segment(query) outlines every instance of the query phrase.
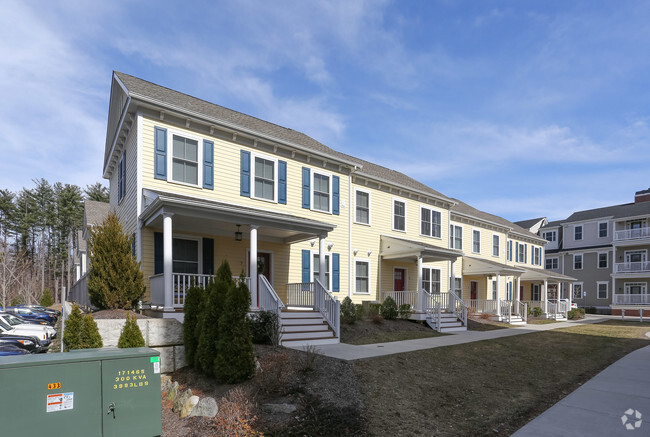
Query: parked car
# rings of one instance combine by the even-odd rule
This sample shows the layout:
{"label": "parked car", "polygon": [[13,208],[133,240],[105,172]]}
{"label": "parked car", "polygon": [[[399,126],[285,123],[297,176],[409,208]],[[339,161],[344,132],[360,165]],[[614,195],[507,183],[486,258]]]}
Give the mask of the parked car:
{"label": "parked car", "polygon": [[11,343],[0,343],[0,356],[9,356],[29,354],[30,352],[27,350],[18,346],[18,345]]}
{"label": "parked car", "polygon": [[38,341],[38,340],[33,337],[25,336],[19,336],[7,334],[0,333],[0,345],[7,344],[12,344],[25,349],[31,353],[35,353],[44,352],[47,350],[42,347]]}
{"label": "parked car", "polygon": [[5,307],[4,311],[20,316],[27,319],[36,320],[43,322],[45,324],[54,325],[56,322],[56,318],[48,314],[35,311],[28,308],[18,307]]}
{"label": "parked car", "polygon": [[34,333],[28,330],[15,329],[8,325],[3,322],[0,322],[0,335],[5,336],[15,336],[24,337],[35,340],[37,342],[41,349],[47,350],[51,342],[50,338],[44,333]]}
{"label": "parked car", "polygon": [[35,311],[42,312],[52,315],[58,318],[58,317],[62,316],[60,311],[45,307],[45,306],[34,304],[22,304],[16,306],[20,307],[27,308],[31,309]]}
{"label": "parked car", "polygon": [[45,333],[48,337],[48,338],[52,339],[56,337],[57,331],[51,326],[32,323],[28,323],[22,318],[18,316],[14,315],[10,313],[0,312],[0,321],[1,321],[13,328],[16,329],[27,332],[27,331],[34,332],[34,335],[37,335],[41,333]]}

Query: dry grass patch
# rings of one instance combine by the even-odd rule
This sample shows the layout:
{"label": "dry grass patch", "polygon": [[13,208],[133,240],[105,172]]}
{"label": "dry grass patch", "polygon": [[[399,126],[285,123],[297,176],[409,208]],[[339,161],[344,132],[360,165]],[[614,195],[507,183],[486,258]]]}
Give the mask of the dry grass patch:
{"label": "dry grass patch", "polygon": [[649,344],[647,339],[641,339],[649,327],[612,321],[606,323],[585,325],[560,330],[535,333],[365,360],[354,363],[367,408],[369,434],[374,435],[433,435],[454,436],[498,434],[508,436],[606,367],[632,351]]}
{"label": "dry grass patch", "polygon": [[360,320],[351,325],[341,324],[341,342],[349,344],[358,345],[381,343],[424,338],[434,337],[446,335],[435,331],[427,325],[422,323],[406,320],[384,320],[380,323],[376,323],[371,320]]}

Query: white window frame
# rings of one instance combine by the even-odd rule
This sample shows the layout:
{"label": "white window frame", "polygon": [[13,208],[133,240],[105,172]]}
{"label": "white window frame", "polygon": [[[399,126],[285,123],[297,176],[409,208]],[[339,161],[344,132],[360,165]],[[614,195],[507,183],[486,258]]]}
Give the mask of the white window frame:
{"label": "white window frame", "polygon": [[[476,254],[480,254],[481,252],[481,231],[478,229],[472,228],[472,253]],[[475,249],[478,244],[478,250]],[[477,237],[477,233],[478,235],[478,240]]]}
{"label": "white window frame", "polygon": [[496,279],[492,279],[491,282],[490,293],[491,291],[491,298],[487,300],[497,300],[499,292]]}
{"label": "white window frame", "polygon": [[[584,254],[573,254],[573,262],[572,267],[573,265],[573,270],[583,270],[584,266]],[[580,268],[576,268],[576,257],[580,257]]]}
{"label": "white window frame", "polygon": [[[601,221],[597,223],[598,234],[598,238],[607,238],[609,235],[609,223],[606,221]],[[600,235],[600,228],[601,224],[605,224],[606,225],[605,230],[605,235],[603,236]]]}
{"label": "white window frame", "polygon": [[[596,286],[596,298],[599,299],[608,299],[609,297],[609,282],[607,281],[597,281]],[[601,285],[605,285],[605,296],[603,297],[600,296],[600,289]]]}
{"label": "white window frame", "polygon": [[526,244],[524,243],[519,243],[517,247],[516,260],[516,262],[523,263],[525,264],[527,260],[527,251]]}
{"label": "white window frame", "polygon": [[630,250],[624,251],[624,262],[627,263],[631,263],[634,261],[628,261],[629,256],[634,254],[638,254],[642,255],[642,259],[643,258],[641,262],[643,262],[647,261],[647,250],[645,249],[641,249],[639,250]]}
{"label": "white window frame", "polygon": [[[425,290],[424,285],[424,270],[429,270],[430,272],[434,270],[438,271],[439,284],[438,291],[436,294],[442,293],[442,272],[440,268],[439,267],[427,266],[423,266],[422,269],[422,281],[423,281],[421,285],[423,290]],[[432,276],[430,273],[429,286],[429,293],[433,294],[431,285],[433,284],[433,281],[431,280]]]}
{"label": "white window frame", "polygon": [[[539,284],[532,284],[531,293],[531,301],[541,301],[542,294],[541,291],[542,286]],[[539,297],[536,300],[535,297]]]}
{"label": "white window frame", "polygon": [[624,284],[624,294],[629,295],[630,293],[630,288],[634,286],[640,286],[642,292],[639,294],[643,295],[647,294],[647,282],[627,282],[625,283]]}
{"label": "white window frame", "polygon": [[[356,188],[354,190],[354,223],[368,226],[372,226],[371,225],[372,195],[370,191]],[[364,193],[368,195],[368,222],[366,223],[357,220],[357,193],[359,192]]]}
{"label": "white window frame", "polygon": [[[463,229],[461,225],[450,224],[449,243],[449,247],[455,249],[462,250],[463,240]],[[455,240],[459,229],[460,231],[460,247],[456,247]]]}
{"label": "white window frame", "polygon": [[[463,283],[462,276],[456,276],[458,277],[454,277],[454,281],[451,281],[451,276],[449,279],[450,283],[454,284],[453,285],[452,291],[455,292],[458,297],[462,299]],[[460,285],[459,288],[456,288],[455,280],[456,281],[460,281]]]}
{"label": "white window frame", "polygon": [[[559,267],[559,259],[560,258],[556,257],[545,258],[545,269],[550,270],[557,270]],[[546,266],[546,263],[550,261],[551,262],[551,266],[550,268]],[[552,265],[555,264],[555,266]]]}
{"label": "white window frame", "polygon": [[[330,173],[322,171],[318,169],[312,169],[310,176],[310,201],[311,199],[310,208],[312,211],[325,213],[332,214],[333,194],[333,175]],[[329,193],[328,208],[327,210],[317,209],[315,207],[314,197],[315,191],[315,179],[316,175],[328,177]],[[277,192],[277,183],[276,185],[276,194]]]}
{"label": "white window frame", "polygon": [[[183,131],[168,129],[168,134],[167,142],[168,146],[167,161],[167,169],[170,169],[167,173],[167,181],[171,183],[194,187],[202,188],[203,174],[203,138],[190,133],[187,133]],[[187,182],[179,181],[173,179],[173,135],[196,141],[197,141],[197,184],[192,184]]]}
{"label": "white window frame", "polygon": [[[583,297],[584,287],[584,283],[582,282],[574,282],[573,285],[572,296],[572,300],[578,299],[582,299],[584,296]],[[576,287],[579,287],[580,290],[579,295],[576,296]]]}
{"label": "white window frame", "polygon": [[173,271],[173,267],[174,261],[182,261],[174,259],[173,242],[174,239],[183,240],[188,240],[197,241],[197,264],[198,262],[197,270],[197,274],[203,274],[202,268],[203,266],[203,261],[202,257],[203,253],[202,245],[203,241],[202,237],[192,235],[182,234],[172,234],[172,269],[173,273],[183,274],[185,273],[175,272]]}
{"label": "white window frame", "polygon": [[[392,198],[391,207],[391,227],[393,231],[402,232],[407,232],[407,203],[405,200],[398,198]],[[404,229],[399,229],[395,227],[395,203],[400,201],[404,206]]]}
{"label": "white window frame", "polygon": [[[354,289],[353,293],[360,295],[369,295],[373,293],[371,287],[372,283],[372,279],[371,260],[367,258],[358,258],[354,257],[353,260],[353,285]],[[368,292],[357,292],[357,286],[356,282],[357,278],[357,271],[356,267],[358,262],[366,263],[368,267]]]}
{"label": "white window frame", "polygon": [[[596,267],[599,269],[605,269],[609,268],[609,259],[608,252],[597,252],[597,256],[596,259],[597,263]],[[601,255],[605,255],[605,266],[603,267],[600,266],[600,257]]]}
{"label": "white window frame", "polygon": [[[329,266],[329,270],[326,275],[328,279],[328,284],[324,284],[328,290],[332,291],[332,281],[333,275],[332,262],[332,258],[330,253],[326,253],[325,256],[326,260],[329,259],[329,263],[327,260],[326,262],[326,266]],[[320,252],[318,251],[311,251],[310,266],[311,279],[315,278],[315,266],[314,257],[319,256]],[[317,266],[320,268],[320,265]]]}
{"label": "white window frame", "polygon": [[[262,154],[255,152],[251,152],[250,177],[249,185],[250,187],[250,197],[254,199],[272,203],[278,203],[278,185],[279,181],[278,168],[278,159],[274,157],[267,155]],[[255,196],[255,162],[256,158],[267,160],[273,162],[274,170],[274,181],[273,199],[268,199],[261,197]]]}
{"label": "white window frame", "polygon": [[[555,242],[557,239],[557,231],[553,230],[554,231],[546,231],[542,232],[542,238],[543,238],[549,242]],[[550,239],[546,236],[551,235],[552,237],[552,239]]]}
{"label": "white window frame", "polygon": [[533,264],[539,266],[543,265],[542,264],[542,248],[531,245],[533,249]]}
{"label": "white window frame", "polygon": [[[574,241],[582,241],[584,237],[584,230],[583,225],[574,225]],[[578,228],[580,229],[580,238],[576,238],[576,236]]]}
{"label": "white window frame", "polygon": [[[442,213],[440,210],[426,206],[420,205],[420,229],[419,231],[421,236],[425,236],[433,238],[442,239],[442,225],[443,227],[442,218]],[[422,233],[422,210],[428,210],[430,213],[430,234]],[[438,235],[434,235],[434,224],[433,217],[434,213],[439,215],[440,219],[438,226]]]}
{"label": "white window frame", "polygon": [[512,241],[514,240],[508,240],[507,238],[506,243],[506,260],[508,261],[512,261],[513,257],[513,246]]}
{"label": "white window frame", "polygon": [[[492,256],[495,257],[499,257],[500,255],[500,236],[496,234],[492,234]],[[495,243],[495,237],[496,239],[496,246]],[[495,248],[496,250],[496,255],[495,252]]]}

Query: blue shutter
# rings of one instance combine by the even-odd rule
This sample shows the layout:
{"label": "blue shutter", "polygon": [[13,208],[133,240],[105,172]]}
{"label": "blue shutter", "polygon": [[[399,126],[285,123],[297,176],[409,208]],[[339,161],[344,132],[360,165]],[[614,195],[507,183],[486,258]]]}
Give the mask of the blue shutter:
{"label": "blue shutter", "polygon": [[214,189],[214,144],[212,141],[204,140],[203,143],[203,188],[210,189]]}
{"label": "blue shutter", "polygon": [[332,208],[332,213],[336,215],[339,215],[339,189],[340,181],[338,176],[333,176],[332,183],[333,187]]}
{"label": "blue shutter", "polygon": [[524,245],[524,257],[523,262],[526,263],[527,263],[527,246],[529,245],[525,244]]}
{"label": "blue shutter", "polygon": [[287,204],[287,165],[286,161],[279,160],[278,163],[278,203],[283,204]]}
{"label": "blue shutter", "polygon": [[339,286],[340,280],[340,258],[338,253],[332,253],[332,292],[340,292],[340,284]]}
{"label": "blue shutter", "polygon": [[308,209],[310,208],[310,169],[303,166],[302,171],[302,207]]}
{"label": "blue shutter", "polygon": [[309,250],[302,250],[302,282],[305,283],[311,282],[310,267],[311,254]]}
{"label": "blue shutter", "polygon": [[515,260],[516,262],[520,262],[519,255],[519,244],[517,241],[515,244]]}
{"label": "blue shutter", "polygon": [[167,179],[167,161],[166,157],[167,149],[167,130],[163,128],[155,127],[155,148],[154,177],[157,179]]}
{"label": "blue shutter", "polygon": [[242,150],[241,153],[241,167],[240,190],[241,190],[240,194],[241,196],[250,197],[250,152]]}

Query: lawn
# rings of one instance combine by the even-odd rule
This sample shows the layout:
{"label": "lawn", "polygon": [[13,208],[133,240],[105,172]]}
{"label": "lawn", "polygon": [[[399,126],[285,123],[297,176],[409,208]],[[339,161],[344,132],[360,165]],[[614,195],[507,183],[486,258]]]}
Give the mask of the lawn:
{"label": "lawn", "polygon": [[356,321],[353,325],[341,324],[341,342],[349,344],[358,345],[381,343],[425,338],[441,336],[446,334],[438,333],[424,323],[406,320],[383,320],[379,323],[364,319]]}
{"label": "lawn", "polygon": [[600,324],[593,324],[414,352],[353,362],[366,407],[367,430],[370,435],[510,435],[515,431],[609,365],[634,350],[650,344],[644,333],[650,330],[650,323],[610,321]]}

